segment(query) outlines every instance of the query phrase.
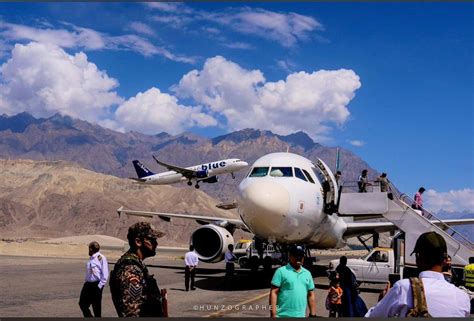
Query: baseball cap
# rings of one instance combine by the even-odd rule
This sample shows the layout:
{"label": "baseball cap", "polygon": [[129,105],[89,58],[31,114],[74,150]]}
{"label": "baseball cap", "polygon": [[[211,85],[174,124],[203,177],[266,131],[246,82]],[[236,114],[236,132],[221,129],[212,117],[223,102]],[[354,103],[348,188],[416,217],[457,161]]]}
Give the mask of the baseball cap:
{"label": "baseball cap", "polygon": [[295,257],[303,257],[305,252],[303,248],[304,247],[298,246],[292,246],[290,249],[289,254]]}
{"label": "baseball cap", "polygon": [[128,239],[132,238],[133,239],[137,237],[142,237],[151,238],[155,239],[163,237],[165,233],[159,231],[154,228],[150,223],[146,222],[138,222],[131,226],[128,231],[128,235],[127,237]]}
{"label": "baseball cap", "polygon": [[419,253],[428,254],[434,256],[444,256],[447,252],[447,247],[446,242],[443,237],[439,234],[435,232],[427,232],[420,235],[416,242],[416,244],[413,251],[410,255],[414,253]]}

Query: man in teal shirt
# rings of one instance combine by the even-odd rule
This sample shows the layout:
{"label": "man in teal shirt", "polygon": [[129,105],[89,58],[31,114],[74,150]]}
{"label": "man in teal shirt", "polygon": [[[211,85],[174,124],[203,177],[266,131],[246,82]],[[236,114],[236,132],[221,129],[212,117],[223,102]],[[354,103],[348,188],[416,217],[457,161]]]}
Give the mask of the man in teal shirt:
{"label": "man in teal shirt", "polygon": [[305,317],[307,306],[309,306],[309,317],[316,317],[316,306],[314,288],[314,282],[311,273],[306,269],[302,267],[304,259],[304,249],[300,246],[294,246],[290,249],[289,256],[289,263],[285,266],[279,268],[276,271],[271,282],[270,300],[271,310],[271,317]]}

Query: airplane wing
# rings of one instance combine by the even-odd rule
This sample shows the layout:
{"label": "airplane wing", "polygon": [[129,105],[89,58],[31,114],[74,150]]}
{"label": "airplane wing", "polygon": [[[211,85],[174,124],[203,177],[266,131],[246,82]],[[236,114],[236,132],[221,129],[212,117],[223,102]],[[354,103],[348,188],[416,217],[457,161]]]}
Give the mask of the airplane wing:
{"label": "airplane wing", "polygon": [[157,163],[165,167],[169,170],[171,170],[181,174],[187,178],[192,178],[196,177],[196,171],[180,167],[164,163],[164,162],[158,160],[155,155],[152,155],[152,156]]}
{"label": "airplane wing", "polygon": [[[379,232],[378,233],[399,230],[396,226],[390,222],[352,222],[347,224],[347,229],[345,233],[344,232],[344,237],[350,237],[355,236],[366,233]],[[450,219],[439,221],[432,221],[432,223],[442,228],[443,223],[449,225],[449,226],[474,224],[474,218],[472,219]]]}
{"label": "airplane wing", "polygon": [[128,216],[132,216],[145,217],[149,218],[158,217],[166,222],[170,222],[172,218],[177,218],[194,220],[198,223],[203,225],[206,224],[212,224],[224,227],[231,225],[241,229],[247,232],[251,232],[248,228],[240,219],[224,218],[186,214],[174,213],[166,213],[145,211],[127,210],[121,206],[117,211],[118,215],[125,214]]}

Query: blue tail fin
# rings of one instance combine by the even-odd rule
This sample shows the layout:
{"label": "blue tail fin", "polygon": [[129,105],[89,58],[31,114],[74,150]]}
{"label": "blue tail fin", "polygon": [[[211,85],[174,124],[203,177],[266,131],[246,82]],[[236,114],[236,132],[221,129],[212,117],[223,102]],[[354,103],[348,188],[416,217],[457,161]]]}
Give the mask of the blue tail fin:
{"label": "blue tail fin", "polygon": [[153,175],[155,174],[151,171],[144,165],[139,161],[137,160],[133,160],[132,162],[139,178],[147,177],[148,176]]}

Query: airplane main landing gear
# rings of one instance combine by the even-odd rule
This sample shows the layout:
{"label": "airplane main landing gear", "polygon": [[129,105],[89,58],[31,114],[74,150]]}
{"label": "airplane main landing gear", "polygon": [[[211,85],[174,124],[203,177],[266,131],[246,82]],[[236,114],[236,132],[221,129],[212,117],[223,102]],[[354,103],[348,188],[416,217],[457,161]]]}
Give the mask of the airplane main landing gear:
{"label": "airplane main landing gear", "polygon": [[201,187],[197,184],[199,183],[196,183],[195,188],[198,189]]}
{"label": "airplane main landing gear", "polygon": [[191,180],[190,182],[189,180],[187,183],[188,186],[191,186],[192,184]]}

